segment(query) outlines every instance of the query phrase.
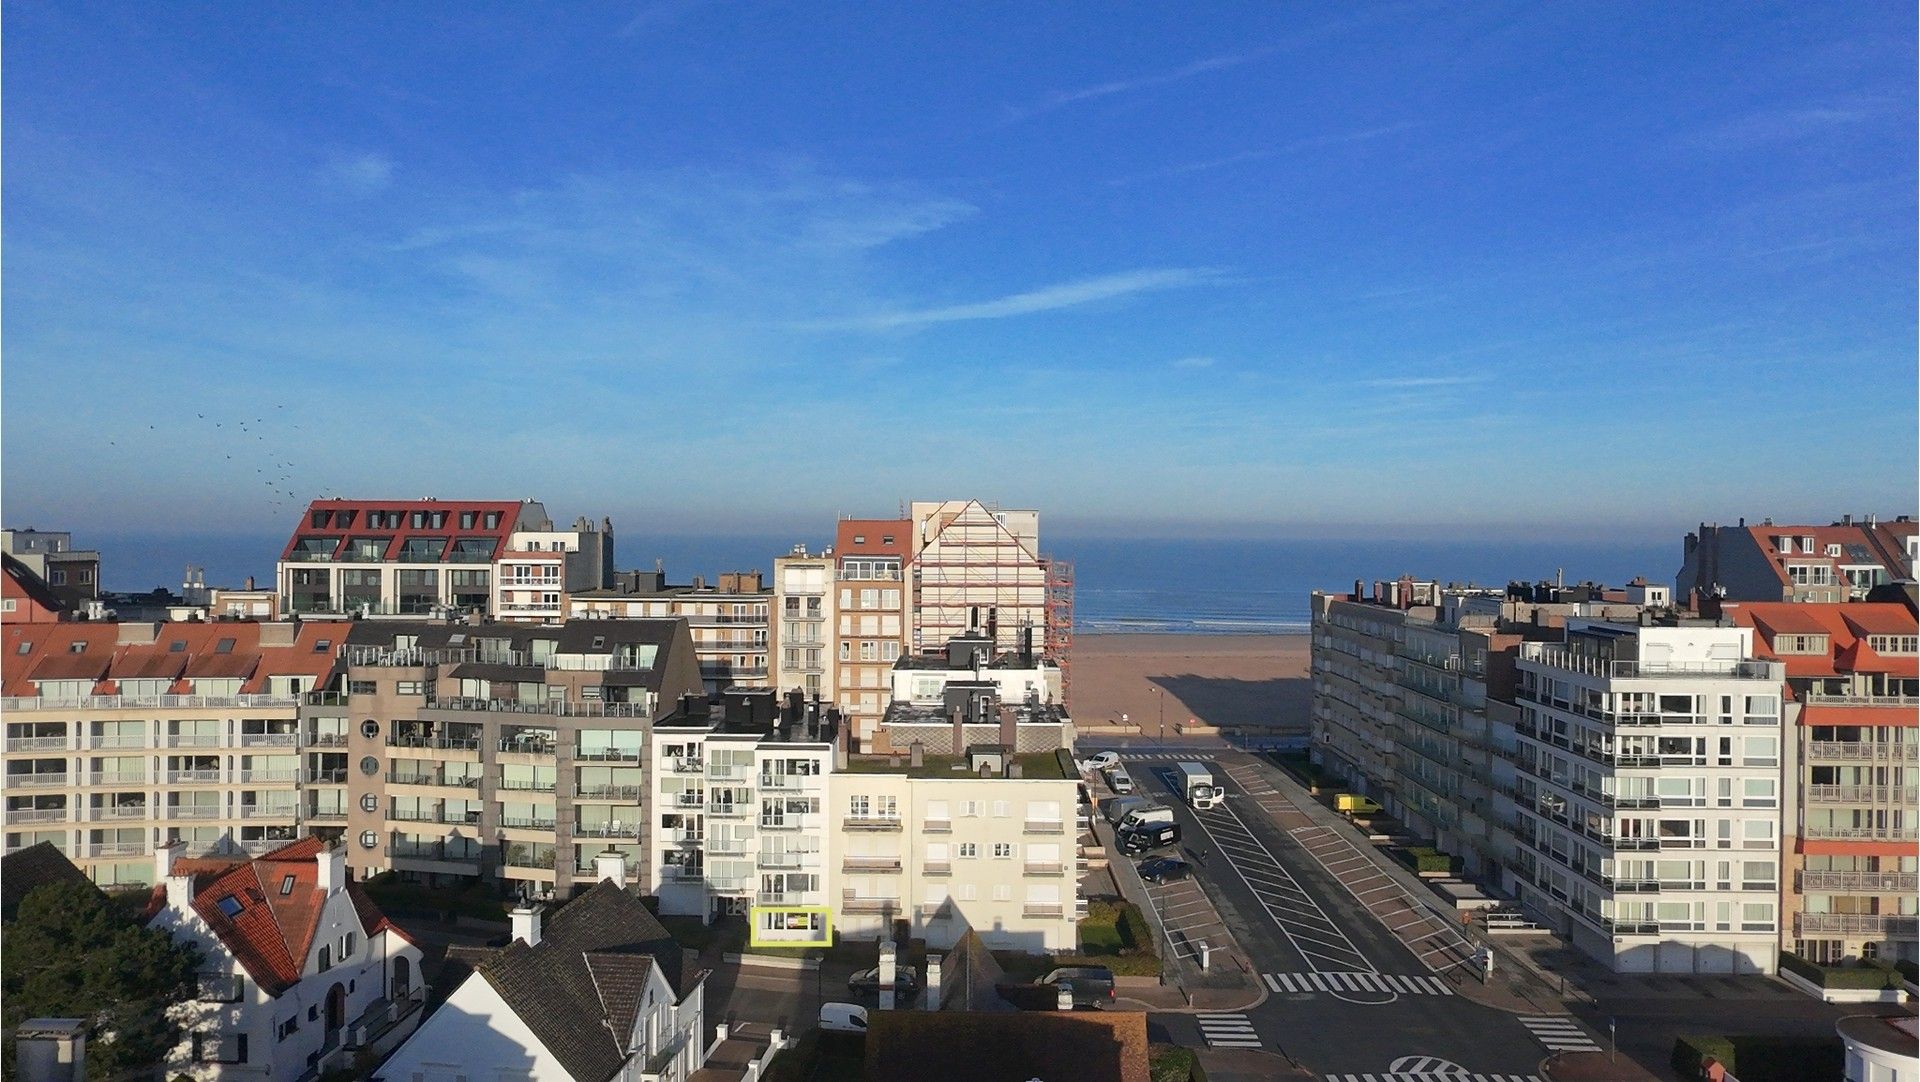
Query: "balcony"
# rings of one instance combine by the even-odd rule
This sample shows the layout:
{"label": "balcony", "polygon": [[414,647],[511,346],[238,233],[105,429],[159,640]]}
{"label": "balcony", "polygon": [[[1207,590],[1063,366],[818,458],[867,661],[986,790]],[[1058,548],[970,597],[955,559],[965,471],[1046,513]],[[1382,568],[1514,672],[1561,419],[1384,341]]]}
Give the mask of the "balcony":
{"label": "balcony", "polygon": [[112,857],[145,855],[150,851],[147,841],[117,841],[111,842],[92,843],[85,846],[84,855],[90,857]]}
{"label": "balcony", "polygon": [[239,745],[244,748],[255,747],[297,747],[297,735],[293,733],[259,733],[255,734],[242,734]]}
{"label": "balcony", "polygon": [[1065,870],[1065,865],[1059,862],[1028,862],[1023,865],[1023,875],[1030,877],[1055,877],[1061,875]]}
{"label": "balcony", "polygon": [[901,871],[901,857],[895,856],[864,855],[866,856],[846,856],[843,861],[843,871],[847,873],[892,873]]}
{"label": "balcony", "polygon": [[860,896],[851,891],[843,891],[840,908],[842,912],[862,914],[882,914],[899,912],[901,908],[901,900],[896,897],[886,897]]}
{"label": "balcony", "polygon": [[[456,776],[451,777],[430,773],[404,773],[395,771],[388,774],[388,781],[392,784],[464,789],[469,790],[479,787],[480,779],[478,775]],[[502,788],[509,788],[503,784]]]}
{"label": "balcony", "polygon": [[1796,936],[1834,935],[1879,938],[1892,938],[1911,939],[1920,933],[1920,917],[1908,915],[1852,914],[1820,914],[1802,913],[1795,916]]}
{"label": "balcony", "polygon": [[1920,892],[1920,873],[1876,872],[1801,871],[1798,875],[1799,888],[1802,892],[1813,893],[1823,892],[1873,894],[1897,894],[1910,895]]}
{"label": "balcony", "polygon": [[668,757],[665,761],[670,772],[677,774],[701,774],[705,768],[704,760],[679,757]]}
{"label": "balcony", "polygon": [[757,784],[759,788],[784,791],[791,791],[814,787],[822,780],[820,775],[764,774],[759,776]]}
{"label": "balcony", "polygon": [[1640,920],[1628,920],[1600,918],[1598,924],[1613,935],[1628,936],[1658,935],[1661,930],[1658,921]]}
{"label": "balcony", "polygon": [[641,748],[594,747],[577,749],[574,756],[575,760],[595,762],[639,762],[642,755]]}
{"label": "balcony", "polygon": [[557,820],[550,818],[502,816],[499,821],[500,827],[504,829],[521,829],[545,831],[550,831],[556,828]]}
{"label": "balcony", "polygon": [[1807,742],[1808,760],[1862,761],[1889,760],[1920,760],[1920,742],[1856,741],[1825,741],[1813,740]]}
{"label": "balcony", "polygon": [[1065,908],[1059,904],[1025,903],[1022,907],[1022,916],[1031,919],[1057,919],[1065,916]]}
{"label": "balcony", "polygon": [[224,747],[226,742],[224,737],[218,734],[178,733],[169,733],[163,737],[163,746],[174,748]]}
{"label": "balcony", "polygon": [[758,815],[756,806],[746,803],[714,803],[706,806],[706,814],[712,818],[735,819]]}
{"label": "balcony", "polygon": [[[502,791],[521,792],[555,792],[558,780],[552,779],[504,778],[497,782],[497,789]],[[433,784],[430,782],[422,784]]]}
{"label": "balcony", "polygon": [[92,735],[87,738],[87,748],[97,750],[128,749],[144,749],[150,747],[152,743],[150,736],[143,733],[135,735]]}
{"label": "balcony", "polygon": [[502,712],[573,717],[650,717],[652,713],[648,702],[623,702],[544,700],[529,701],[428,695],[424,704],[427,709],[474,712]]}
{"label": "balcony", "polygon": [[144,785],[146,781],[146,775],[144,771],[110,773],[104,772],[94,772],[86,775],[88,784],[98,786]]}
{"label": "balcony", "polygon": [[576,800],[595,800],[638,801],[643,794],[645,788],[639,785],[602,785],[579,787],[574,795]]}
{"label": "balcony", "polygon": [[1912,806],[1920,802],[1920,788],[1870,785],[1839,785],[1811,784],[1805,790],[1807,803],[1871,804],[1899,803],[1904,806]]}
{"label": "balcony", "polygon": [[1065,833],[1066,825],[1062,820],[1045,820],[1043,821],[1026,821],[1023,826],[1023,834],[1030,836],[1059,835]]}
{"label": "balcony", "polygon": [[242,805],[239,809],[239,817],[243,819],[294,819],[298,817],[298,808],[293,805]]}
{"label": "balcony", "polygon": [[64,772],[19,773],[8,774],[5,777],[6,787],[10,789],[23,788],[46,788],[63,787],[68,784],[68,773]]}
{"label": "balcony", "polygon": [[573,831],[574,837],[609,838],[638,838],[642,825],[637,822],[624,822],[610,820],[576,824]]}
{"label": "balcony", "polygon": [[761,868],[772,869],[798,869],[809,865],[820,854],[816,852],[798,852],[794,851],[774,852],[763,851],[758,854],[757,863]]}
{"label": "balcony", "polygon": [[926,834],[950,834],[952,830],[952,821],[946,817],[939,819],[927,819],[923,821],[921,831]]}
{"label": "balcony", "polygon": [[309,748],[345,747],[348,743],[349,737],[344,733],[326,732],[328,733],[309,733],[306,738],[306,743]]}
{"label": "balcony", "polygon": [[218,709],[296,706],[300,700],[295,696],[255,694],[230,696],[171,695],[110,695],[54,699],[37,696],[8,697],[0,698],[0,713],[45,710],[107,710],[163,708],[194,709]]}
{"label": "balcony", "polygon": [[199,804],[171,805],[164,808],[164,818],[173,819],[218,819],[224,817],[223,809],[219,805]]}
{"label": "balcony", "polygon": [[461,750],[478,751],[481,741],[476,737],[427,736],[395,733],[388,736],[387,743],[388,747],[401,747],[444,750]]}
{"label": "balcony", "polygon": [[5,750],[9,752],[48,751],[68,750],[68,738],[65,736],[11,737],[5,740]]}
{"label": "balcony", "polygon": [[4,814],[5,821],[10,824],[24,824],[44,822],[60,822],[67,821],[69,817],[69,810],[62,808],[52,809],[9,809]]}
{"label": "balcony", "polygon": [[291,769],[257,770],[244,769],[239,772],[239,782],[244,783],[295,783],[301,781],[301,771],[296,768]]}
{"label": "balcony", "polygon": [[1920,839],[1920,826],[1896,828],[1890,826],[1878,827],[1853,827],[1809,824],[1802,827],[1801,836],[1807,839],[1834,840],[1867,840],[1912,842]]}
{"label": "balcony", "polygon": [[922,874],[927,877],[949,877],[952,873],[952,864],[946,861],[924,863],[922,867]]}
{"label": "balcony", "polygon": [[310,807],[303,817],[310,822],[329,822],[346,819],[347,809],[343,806],[326,806],[324,807]]}
{"label": "balcony", "polygon": [[902,830],[902,822],[897,818],[850,817],[843,819],[843,829],[852,831],[873,832],[898,832]]}
{"label": "balcony", "polygon": [[1764,681],[1778,684],[1784,681],[1784,663],[1749,660],[1660,663],[1599,659],[1571,653],[1562,648],[1540,643],[1522,643],[1519,648],[1519,660],[1574,673],[1614,679],[1682,677],[1696,679],[1703,677]]}
{"label": "balcony", "polygon": [[536,853],[515,854],[510,848],[507,855],[503,857],[502,864],[506,870],[520,869],[552,871],[555,867],[555,854],[552,850]]}

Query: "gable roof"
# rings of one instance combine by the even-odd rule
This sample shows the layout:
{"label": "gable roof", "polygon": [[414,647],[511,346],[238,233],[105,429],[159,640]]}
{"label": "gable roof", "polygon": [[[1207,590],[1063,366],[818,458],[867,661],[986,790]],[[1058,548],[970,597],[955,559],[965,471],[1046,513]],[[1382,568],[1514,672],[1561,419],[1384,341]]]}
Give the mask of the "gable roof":
{"label": "gable roof", "polygon": [[1028,1012],[1013,1014],[958,1012],[870,1011],[865,1057],[866,1077],[874,1082],[1021,1082],[1034,1078],[1091,1082],[1146,1082],[1149,1078],[1146,1015],[1142,1012]]}
{"label": "gable roof", "polygon": [[603,1082],[619,1071],[630,1053],[627,1044],[649,970],[656,968],[679,995],[682,949],[636,895],[605,879],[553,913],[539,943],[530,947],[518,939],[477,969],[575,1080]]}
{"label": "gable roof", "polygon": [[[308,677],[318,684],[332,673],[344,628],[328,623],[257,623],[249,621],[176,621],[153,624],[81,622],[9,625],[4,628],[5,651],[0,654],[6,696],[32,696],[39,692],[33,681],[82,679],[109,682],[88,690],[90,694],[118,694],[111,681],[122,679],[240,678],[242,694],[267,693],[273,677]],[[71,652],[74,642],[85,646],[80,653]],[[180,686],[173,692],[186,694],[190,689]]]}
{"label": "gable roof", "polygon": [[52,883],[80,883],[93,886],[96,892],[104,895],[88,876],[77,867],[51,842],[43,841],[0,857],[0,917],[12,919],[19,905],[32,890]]}
{"label": "gable roof", "polygon": [[33,604],[54,613],[65,612],[66,605],[43,579],[26,564],[10,554],[0,553],[0,565],[3,565],[6,578]]}

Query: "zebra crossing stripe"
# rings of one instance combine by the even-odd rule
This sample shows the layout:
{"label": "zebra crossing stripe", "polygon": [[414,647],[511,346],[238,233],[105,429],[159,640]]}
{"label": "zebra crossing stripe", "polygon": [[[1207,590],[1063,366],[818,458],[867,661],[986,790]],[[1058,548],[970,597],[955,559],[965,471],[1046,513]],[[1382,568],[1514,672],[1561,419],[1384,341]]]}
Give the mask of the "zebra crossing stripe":
{"label": "zebra crossing stripe", "polygon": [[1263,1045],[1245,1014],[1197,1015],[1197,1020],[1203,1036],[1209,1046],[1222,1047],[1258,1048]]}
{"label": "zebra crossing stripe", "polygon": [[1538,1075],[1468,1072],[1461,1070],[1443,1070],[1439,1071],[1393,1071],[1378,1073],[1330,1073],[1325,1076],[1326,1082],[1541,1082]]}
{"label": "zebra crossing stripe", "polygon": [[1390,974],[1367,971],[1316,971],[1300,973],[1262,974],[1262,978],[1273,992],[1304,993],[1320,992],[1337,993],[1349,991],[1382,992],[1415,995],[1451,996],[1456,994],[1452,987],[1440,977]]}
{"label": "zebra crossing stripe", "polygon": [[1557,1051],[1599,1051],[1599,1046],[1576,1023],[1563,1017],[1551,1016],[1524,1017],[1520,1020],[1538,1040],[1548,1048]]}

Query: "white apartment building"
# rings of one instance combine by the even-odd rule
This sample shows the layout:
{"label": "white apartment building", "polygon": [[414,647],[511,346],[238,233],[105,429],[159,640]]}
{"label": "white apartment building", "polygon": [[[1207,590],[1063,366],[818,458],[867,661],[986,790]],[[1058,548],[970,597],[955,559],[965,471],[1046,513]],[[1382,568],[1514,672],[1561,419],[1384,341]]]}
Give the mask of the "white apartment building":
{"label": "white apartment building", "polygon": [[1523,866],[1522,902],[1589,954],[1622,972],[1774,972],[1779,941],[1782,777],[1781,664],[1754,660],[1752,630],[1701,621],[1656,626],[1645,616],[1639,626],[1570,618],[1564,644],[1522,643],[1518,656],[1518,857]]}
{"label": "white apartment building", "polygon": [[831,703],[835,696],[834,628],[835,562],[832,552],[810,555],[804,546],[796,546],[790,555],[774,559],[772,613],[773,637],[771,686],[784,694],[799,691],[806,699]]}

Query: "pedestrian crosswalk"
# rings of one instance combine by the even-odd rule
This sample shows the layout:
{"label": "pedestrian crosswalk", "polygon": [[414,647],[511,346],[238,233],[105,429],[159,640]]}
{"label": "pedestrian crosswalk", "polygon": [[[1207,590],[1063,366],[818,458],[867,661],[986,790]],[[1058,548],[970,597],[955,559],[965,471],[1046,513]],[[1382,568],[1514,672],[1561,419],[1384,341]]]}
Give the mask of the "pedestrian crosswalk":
{"label": "pedestrian crosswalk", "polygon": [[1248,1048],[1259,1048],[1264,1047],[1246,1014],[1201,1014],[1196,1017],[1203,1037],[1210,1047]]}
{"label": "pedestrian crosswalk", "polygon": [[1200,750],[1168,752],[1135,752],[1120,748],[1119,753],[1124,759],[1143,761],[1193,761],[1210,762],[1214,760],[1214,755],[1210,752]]}
{"label": "pedestrian crosswalk", "polygon": [[1268,974],[1262,975],[1270,990],[1276,993],[1304,993],[1349,991],[1382,992],[1416,995],[1455,995],[1445,980],[1432,976],[1409,976],[1385,974],[1374,972],[1309,972]]}
{"label": "pedestrian crosswalk", "polygon": [[1520,1020],[1525,1027],[1551,1051],[1581,1052],[1600,1051],[1599,1045],[1575,1022],[1566,1016],[1523,1016]]}
{"label": "pedestrian crosswalk", "polygon": [[1326,1082],[1541,1082],[1537,1075],[1482,1072],[1471,1072],[1458,1068],[1447,1070],[1394,1071],[1373,1073],[1330,1073],[1325,1076]]}

